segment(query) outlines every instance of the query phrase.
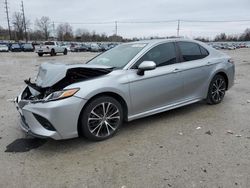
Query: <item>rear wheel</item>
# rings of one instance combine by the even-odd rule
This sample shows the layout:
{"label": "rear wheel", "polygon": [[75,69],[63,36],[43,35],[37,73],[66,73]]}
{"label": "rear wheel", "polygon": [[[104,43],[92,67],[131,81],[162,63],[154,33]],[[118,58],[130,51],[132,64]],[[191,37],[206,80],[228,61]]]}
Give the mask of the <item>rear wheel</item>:
{"label": "rear wheel", "polygon": [[64,50],[63,54],[66,55],[67,55],[67,49],[64,49]]}
{"label": "rear wheel", "polygon": [[223,99],[225,95],[226,89],[226,81],[224,77],[220,75],[215,75],[210,84],[208,93],[207,98],[207,103],[210,104],[216,104],[220,103]]}
{"label": "rear wheel", "polygon": [[52,49],[50,54],[51,56],[55,56],[56,54],[54,49]]}
{"label": "rear wheel", "polygon": [[38,56],[41,57],[43,56],[43,53],[38,53]]}
{"label": "rear wheel", "polygon": [[91,140],[98,141],[104,140],[109,138],[113,136],[119,129],[123,122],[123,112],[121,104],[115,99],[111,97],[107,96],[102,96],[91,101],[86,107],[80,117],[81,127],[82,134],[87,138]]}

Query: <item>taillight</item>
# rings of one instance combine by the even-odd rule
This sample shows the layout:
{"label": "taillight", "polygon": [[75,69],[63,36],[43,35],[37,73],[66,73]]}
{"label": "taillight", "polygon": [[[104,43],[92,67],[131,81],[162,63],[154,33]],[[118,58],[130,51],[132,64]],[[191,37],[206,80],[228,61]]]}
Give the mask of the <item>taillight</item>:
{"label": "taillight", "polygon": [[234,60],[233,59],[229,59],[228,62],[234,64]]}

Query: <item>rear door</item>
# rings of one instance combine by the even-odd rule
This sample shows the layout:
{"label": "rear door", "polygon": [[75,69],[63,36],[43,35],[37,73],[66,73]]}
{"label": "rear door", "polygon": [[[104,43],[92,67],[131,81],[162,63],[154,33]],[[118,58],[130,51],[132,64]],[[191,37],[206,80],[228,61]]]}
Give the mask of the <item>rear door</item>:
{"label": "rear door", "polygon": [[204,97],[205,88],[206,88],[210,73],[208,68],[209,64],[209,62],[208,58],[206,58],[209,54],[207,50],[198,44],[193,42],[191,42],[181,41],[176,43],[179,48],[181,59],[180,67],[184,81],[184,90],[185,99],[194,99]]}

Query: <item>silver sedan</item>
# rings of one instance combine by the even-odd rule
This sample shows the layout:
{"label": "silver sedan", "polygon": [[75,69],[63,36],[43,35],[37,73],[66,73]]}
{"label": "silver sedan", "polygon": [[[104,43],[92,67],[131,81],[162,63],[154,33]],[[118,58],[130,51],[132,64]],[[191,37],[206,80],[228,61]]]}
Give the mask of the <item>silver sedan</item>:
{"label": "silver sedan", "polygon": [[27,86],[15,100],[17,108],[21,117],[21,128],[28,133],[37,137],[49,137],[57,140],[62,139],[66,139],[83,136],[96,141],[103,140],[112,137],[119,129],[124,121],[129,121],[133,120],[204,100],[209,104],[219,104],[223,99],[226,91],[233,85],[235,68],[233,60],[228,56],[221,52],[214,49],[203,43],[197,41],[182,39],[166,39],[162,40],[152,40],[135,42],[122,44],[96,57],[85,64],[70,65],[45,63],[40,66],[38,74],[35,80],[25,80]]}

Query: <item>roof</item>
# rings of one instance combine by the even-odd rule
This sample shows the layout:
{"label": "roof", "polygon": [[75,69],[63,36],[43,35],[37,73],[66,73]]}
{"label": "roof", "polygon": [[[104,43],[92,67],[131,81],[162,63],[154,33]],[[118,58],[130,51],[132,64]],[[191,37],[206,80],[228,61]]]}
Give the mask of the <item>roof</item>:
{"label": "roof", "polygon": [[156,39],[146,40],[142,40],[133,42],[129,42],[132,44],[145,43],[146,43],[150,46],[160,43],[168,42],[181,41],[186,41],[191,42],[202,43],[202,42],[190,39],[180,38],[169,38],[167,39]]}

